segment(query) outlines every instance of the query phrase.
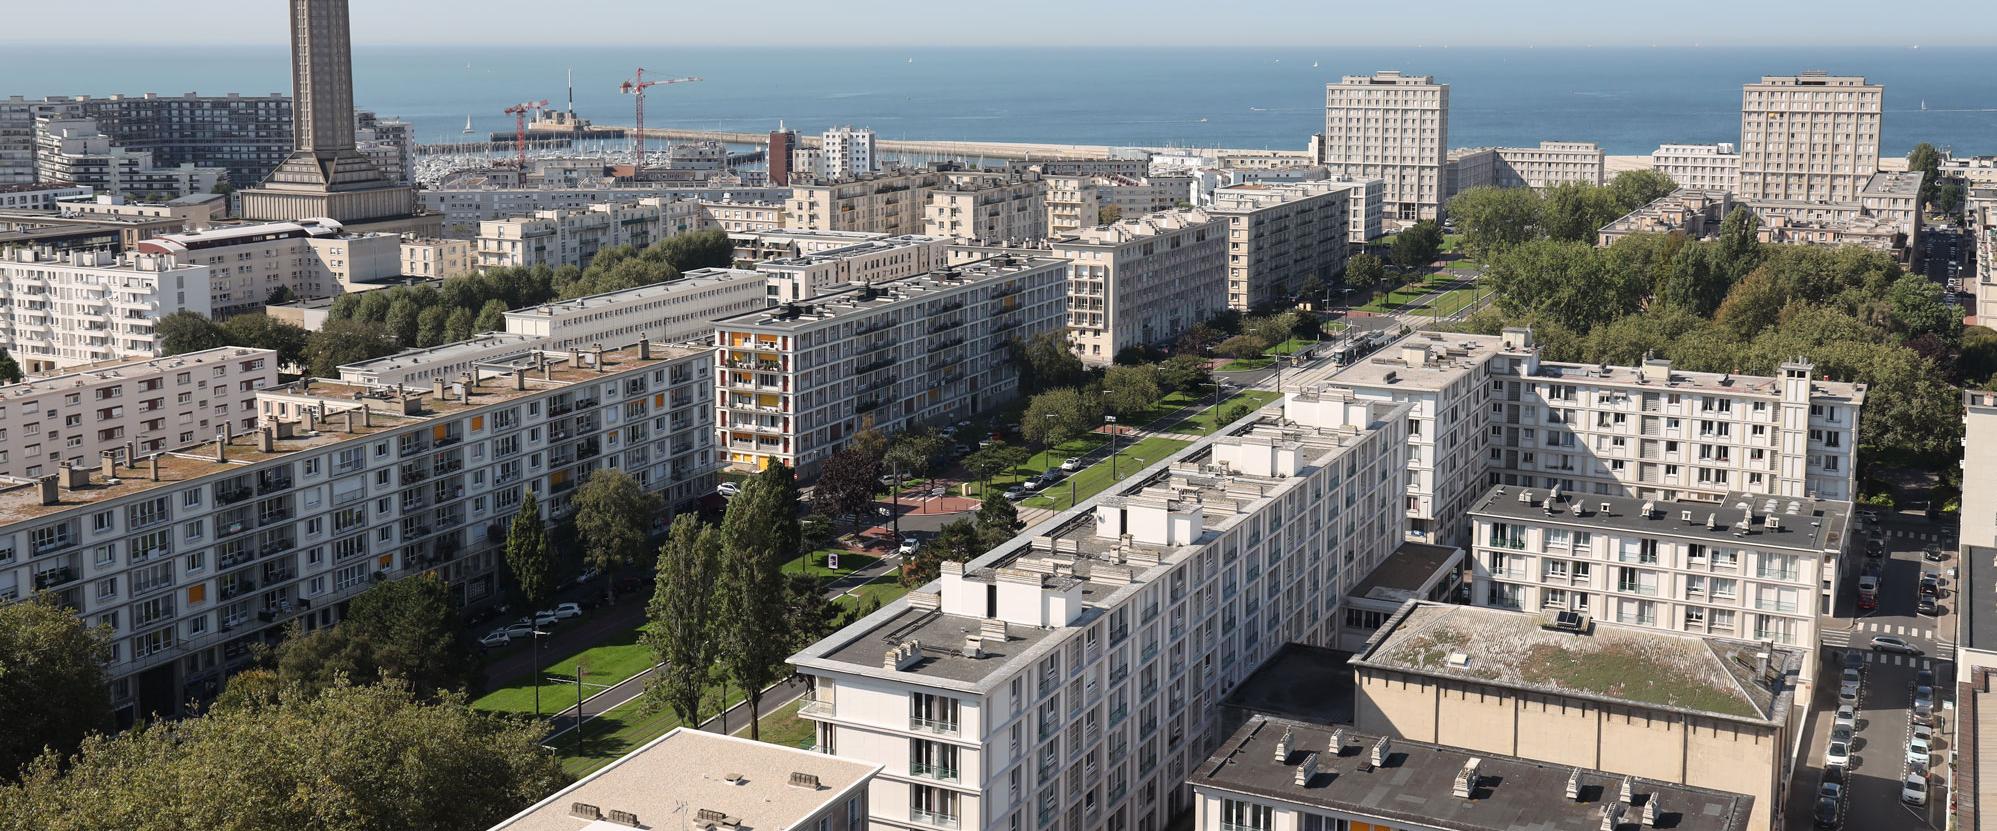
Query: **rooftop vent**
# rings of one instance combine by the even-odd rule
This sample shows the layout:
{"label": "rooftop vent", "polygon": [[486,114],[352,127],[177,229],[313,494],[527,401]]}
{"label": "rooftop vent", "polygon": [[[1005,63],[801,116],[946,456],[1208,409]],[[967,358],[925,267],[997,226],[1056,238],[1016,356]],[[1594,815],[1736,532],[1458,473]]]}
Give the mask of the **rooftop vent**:
{"label": "rooftop vent", "polygon": [[1299,787],[1308,787],[1316,774],[1319,755],[1315,752],[1311,752],[1306,755],[1301,764],[1297,767],[1294,778],[1294,784]]}
{"label": "rooftop vent", "polygon": [[1605,805],[1603,813],[1603,820],[1601,826],[1601,831],[1615,831],[1621,825],[1621,818],[1625,809],[1625,805],[1619,801]]}
{"label": "rooftop vent", "polygon": [[1681,513],[1681,521],[1689,523],[1693,521],[1693,513],[1689,510],[1683,510]]}
{"label": "rooftop vent", "polygon": [[790,772],[788,783],[792,786],[812,790],[818,790],[821,786],[821,781],[818,775],[804,772]]}
{"label": "rooftop vent", "polygon": [[1455,778],[1452,791],[1453,795],[1462,799],[1472,799],[1479,783],[1478,769],[1482,760],[1478,758],[1473,757],[1468,760]]}
{"label": "rooftop vent", "polygon": [[1717,515],[1716,513],[1710,513],[1706,521],[1706,528],[1709,530],[1718,530]]}
{"label": "rooftop vent", "polygon": [[1618,794],[1618,801],[1622,803],[1631,803],[1633,799],[1633,782],[1632,777],[1626,776],[1622,778]]}
{"label": "rooftop vent", "polygon": [[1612,507],[1611,503],[1605,502],[1598,503],[1598,511],[1604,515],[1610,515]]}
{"label": "rooftop vent", "polygon": [[1646,798],[1642,814],[1642,822],[1644,826],[1653,828],[1658,827],[1658,821],[1661,810],[1658,806],[1658,799],[1657,794],[1653,793]]}
{"label": "rooftop vent", "polygon": [[1532,501],[1532,492],[1529,490],[1522,490],[1519,495],[1518,500],[1522,504],[1530,504]]}
{"label": "rooftop vent", "polygon": [[1294,736],[1293,730],[1286,728],[1276,743],[1274,749],[1274,760],[1279,764],[1287,764],[1292,747]]}
{"label": "rooftop vent", "polygon": [[1565,793],[1566,799],[1578,801],[1580,798],[1580,770],[1576,768],[1571,771],[1566,783]]}
{"label": "rooftop vent", "polygon": [[1337,728],[1332,731],[1327,744],[1327,752],[1331,754],[1333,758],[1342,757],[1344,741],[1343,728]]}
{"label": "rooftop vent", "polygon": [[1647,520],[1652,518],[1655,511],[1655,503],[1652,501],[1645,501],[1640,508],[1642,518]]}
{"label": "rooftop vent", "polygon": [[632,812],[614,809],[607,812],[604,820],[610,823],[635,828],[642,827],[637,816]]}
{"label": "rooftop vent", "polygon": [[602,819],[602,811],[597,805],[581,802],[573,802],[570,807],[569,816],[591,820]]}
{"label": "rooftop vent", "polygon": [[1453,652],[1448,655],[1446,661],[1448,666],[1454,669],[1463,670],[1467,669],[1470,662],[1470,658],[1466,653],[1460,652]]}
{"label": "rooftop vent", "polygon": [[1571,504],[1571,514],[1576,517],[1584,516],[1584,505],[1581,501],[1577,500]]}
{"label": "rooftop vent", "polygon": [[1369,757],[1370,764],[1375,767],[1384,767],[1390,754],[1391,746],[1389,737],[1382,736],[1376,741],[1371,750]]}

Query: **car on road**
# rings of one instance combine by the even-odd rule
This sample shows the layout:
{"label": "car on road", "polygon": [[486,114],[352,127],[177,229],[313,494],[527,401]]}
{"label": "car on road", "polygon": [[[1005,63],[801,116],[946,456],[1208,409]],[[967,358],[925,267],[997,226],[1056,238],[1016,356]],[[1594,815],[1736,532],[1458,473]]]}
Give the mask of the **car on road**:
{"label": "car on road", "polygon": [[1868,510],[1861,513],[1861,517],[1869,524],[1876,524],[1879,520],[1879,515],[1874,511]]}
{"label": "car on road", "polygon": [[1856,650],[1845,650],[1842,655],[1842,666],[1849,668],[1862,668],[1865,663],[1864,654]]}
{"label": "car on road", "polygon": [[1812,815],[1814,829],[1821,831],[1833,831],[1839,827],[1839,816],[1841,803],[1837,799],[1825,797],[1821,797],[1816,800]]}
{"label": "car on road", "polygon": [[956,443],[951,449],[951,455],[956,456],[964,456],[972,452],[972,448],[968,445],[961,443]]}
{"label": "car on road", "polygon": [[1934,727],[1925,724],[1915,723],[1910,726],[1910,739],[1917,739],[1932,745],[1934,734]]}
{"label": "car on road", "polygon": [[1917,717],[1924,718],[1931,716],[1934,706],[1934,696],[1932,687],[1915,687],[1913,698],[1913,712]]}
{"label": "car on road", "polygon": [[1843,789],[1840,773],[1836,782],[1833,778],[1833,773],[1840,769],[1827,769],[1824,779],[1820,784],[1818,795],[1819,799],[1826,798],[1841,801]]}
{"label": "car on road", "polygon": [[910,556],[916,553],[920,547],[920,540],[912,536],[906,536],[902,540],[896,552],[902,556]]}
{"label": "car on road", "polygon": [[479,644],[483,647],[489,649],[503,647],[511,643],[512,638],[504,629],[492,631],[479,639]]}
{"label": "car on road", "polygon": [[1921,669],[1916,672],[1915,683],[1916,687],[1922,687],[1931,688],[1934,686],[1935,678],[1934,672],[1930,669]]}
{"label": "car on road", "polygon": [[1841,728],[1856,730],[1857,724],[1857,713],[1854,705],[1839,705],[1834,712],[1834,728]]}
{"label": "car on road", "polygon": [[576,576],[574,582],[578,584],[587,583],[601,576],[601,571],[593,567],[582,570]]}
{"label": "car on road", "polygon": [[1901,801],[1914,806],[1924,806],[1927,801],[1927,794],[1928,788],[1925,774],[1909,773],[1902,784]]}
{"label": "car on road", "polygon": [[1862,683],[1863,679],[1862,668],[1847,666],[1841,672],[1841,681],[1845,683],[1858,684]]}
{"label": "car on road", "polygon": [[1876,539],[1868,543],[1866,549],[1866,555],[1868,558],[1879,559],[1884,557],[1884,546]]}
{"label": "car on road", "polygon": [[1078,457],[1070,457],[1063,460],[1060,466],[1061,471],[1072,472],[1081,468],[1081,459]]}
{"label": "car on road", "polygon": [[1948,557],[1938,545],[1930,544],[1923,549],[1923,559],[1930,562],[1944,562]]}
{"label": "car on road", "polygon": [[1936,616],[1940,614],[1940,609],[1935,599],[1929,596],[1924,596],[1917,602],[1917,612],[1922,615]]}
{"label": "car on road", "polygon": [[1923,650],[1898,637],[1890,636],[1876,636],[1870,640],[1872,648],[1879,651],[1919,656],[1923,654]]}
{"label": "car on road", "polygon": [[1044,481],[1040,478],[1036,477],[1025,481],[1022,486],[1026,492],[1033,492],[1038,490],[1044,485]]}
{"label": "car on road", "polygon": [[1022,499],[1028,494],[1024,487],[1018,485],[1014,485],[1006,490],[1002,495],[1006,499],[1016,501]]}
{"label": "car on road", "polygon": [[1842,768],[1849,767],[1851,759],[1850,748],[1848,742],[1832,741],[1827,748],[1825,758],[1825,767]]}
{"label": "car on road", "polygon": [[1859,703],[1859,685],[1854,683],[1844,683],[1839,686],[1837,697],[1839,704],[1855,706]]}
{"label": "car on road", "polygon": [[1917,737],[1911,737],[1906,752],[1906,761],[1908,765],[1917,767],[1924,770],[1928,767],[1932,750],[1930,743],[1925,739]]}
{"label": "car on road", "polygon": [[725,498],[732,498],[740,493],[740,486],[734,482],[722,482],[716,486],[716,493]]}
{"label": "car on road", "polygon": [[526,623],[536,627],[548,627],[553,626],[559,622],[560,618],[554,614],[551,609],[547,611],[538,611],[531,617],[522,617],[517,623]]}
{"label": "car on road", "polygon": [[537,617],[552,615],[556,620],[563,620],[580,617],[583,611],[580,605],[574,602],[563,602],[548,610],[537,612]]}
{"label": "car on road", "polygon": [[1849,727],[1834,726],[1831,735],[1831,741],[1844,743],[1848,746],[1854,745],[1855,731]]}
{"label": "car on road", "polygon": [[524,619],[507,625],[496,632],[500,632],[512,639],[519,639],[531,637],[535,630],[534,624]]}

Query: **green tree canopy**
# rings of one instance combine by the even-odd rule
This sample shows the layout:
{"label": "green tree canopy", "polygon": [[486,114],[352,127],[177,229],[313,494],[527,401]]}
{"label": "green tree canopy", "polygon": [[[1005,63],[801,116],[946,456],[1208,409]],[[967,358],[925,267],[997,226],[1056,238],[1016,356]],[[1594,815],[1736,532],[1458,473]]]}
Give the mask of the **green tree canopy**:
{"label": "green tree canopy", "polygon": [[405,684],[420,698],[434,698],[447,691],[464,690],[476,679],[477,661],[461,635],[461,624],[451,601],[451,591],[440,578],[425,574],[374,584],[350,601],[345,618],[334,627],[307,633],[296,632],[279,648],[278,680],[311,691],[331,688],[341,677],[359,684],[394,679]]}
{"label": "green tree canopy", "polygon": [[17,770],[47,750],[61,757],[73,752],[89,733],[112,728],[112,709],[104,667],[111,657],[109,630],[84,625],[75,611],[57,606],[45,597],[0,604],[0,782],[9,781]]}
{"label": "green tree canopy", "polygon": [[779,461],[751,477],[728,506],[722,524],[723,560],[716,588],[722,620],[726,622],[718,640],[720,664],[734,684],[746,694],[751,714],[751,739],[759,739],[760,700],[764,689],[775,680],[791,644],[786,636],[784,580],[780,566],[798,553],[800,537],[796,487],[791,469]]}
{"label": "green tree canopy", "polygon": [[298,326],[258,312],[231,316],[222,321],[220,328],[228,342],[235,345],[269,349],[277,352],[278,364],[286,366],[302,366],[310,333]]}
{"label": "green tree canopy", "polygon": [[1462,232],[1464,245],[1473,253],[1482,256],[1517,245],[1538,236],[1542,200],[1538,192],[1529,188],[1474,187],[1463,191],[1448,201],[1447,212]]}
{"label": "green tree canopy", "polygon": [[647,691],[656,700],[670,705],[683,724],[699,724],[702,695],[712,678],[718,631],[716,586],[722,552],[720,533],[689,514],[674,519],[665,544],[660,550],[653,595],[647,606],[647,625],[642,636],[657,662],[663,665],[649,680]]}
{"label": "green tree canopy", "polygon": [[1547,239],[1593,244],[1597,240],[1599,229],[1628,212],[1617,200],[1612,187],[1598,187],[1578,181],[1569,181],[1557,184],[1547,189],[1542,200],[1539,228]]}
{"label": "green tree canopy", "polygon": [[1439,255],[1444,238],[1440,226],[1430,220],[1423,220],[1394,236],[1390,250],[1393,263],[1403,269],[1410,270],[1428,266]]}
{"label": "green tree canopy", "polygon": [[19,383],[25,376],[20,366],[7,350],[0,348],[0,383]]}
{"label": "green tree canopy", "polygon": [[1343,277],[1344,284],[1354,290],[1360,292],[1369,292],[1383,283],[1386,278],[1385,266],[1378,256],[1364,252],[1354,255],[1348,260]]}
{"label": "green tree canopy", "polygon": [[1158,382],[1162,389],[1197,395],[1203,392],[1212,381],[1212,375],[1205,360],[1193,355],[1175,355],[1158,364]]}
{"label": "green tree canopy", "polygon": [[1029,402],[1021,417],[1020,428],[1022,437],[1029,443],[1050,447],[1087,433],[1103,422],[1103,405],[1097,398],[1083,391],[1069,386],[1035,395]]}
{"label": "green tree canopy", "polygon": [[[643,487],[636,479],[616,468],[601,468],[593,471],[572,497],[576,530],[584,545],[583,558],[588,565],[608,575],[637,562],[649,547],[653,522],[663,509],[659,496]],[[614,580],[606,580],[613,602],[615,598]]]}
{"label": "green tree canopy", "polygon": [[1021,390],[1028,392],[1036,392],[1080,383],[1087,375],[1086,370],[1079,358],[1073,354],[1062,331],[1051,331],[1041,333],[1023,342],[1012,341],[1013,364],[1019,374]]}
{"label": "green tree canopy", "polygon": [[154,333],[160,344],[161,353],[168,356],[217,348],[229,345],[229,339],[221,327],[203,315],[189,311],[178,311],[160,318],[154,325]]}
{"label": "green tree canopy", "polygon": [[321,329],[308,337],[304,353],[304,359],[311,374],[318,377],[338,377],[338,367],[389,355],[399,351],[399,347],[378,324],[353,319],[329,320]]}
{"label": "green tree canopy", "polygon": [[1102,404],[1110,412],[1122,418],[1127,418],[1144,413],[1162,396],[1159,370],[1151,365],[1113,366],[1106,371],[1103,381]]}
{"label": "green tree canopy", "polygon": [[521,599],[530,606],[539,609],[550,599],[554,589],[554,568],[545,528],[534,493],[530,489],[525,494],[510,525],[504,548],[504,560]]}
{"label": "green tree canopy", "polygon": [[1603,267],[1603,258],[1599,250],[1586,243],[1535,239],[1492,257],[1485,275],[1497,291],[1497,304],[1509,317],[1542,316],[1583,333],[1595,325],[1637,310],[1647,288],[1636,276],[1612,273]]}
{"label": "green tree canopy", "polygon": [[1626,213],[1672,193],[1678,186],[1670,177],[1654,170],[1640,169],[1620,172],[1605,186],[1611,195],[1613,203]]}

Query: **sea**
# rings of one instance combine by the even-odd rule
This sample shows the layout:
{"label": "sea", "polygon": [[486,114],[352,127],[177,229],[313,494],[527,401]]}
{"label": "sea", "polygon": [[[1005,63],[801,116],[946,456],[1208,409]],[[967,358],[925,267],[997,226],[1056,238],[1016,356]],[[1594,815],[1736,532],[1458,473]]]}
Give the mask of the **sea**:
{"label": "sea", "polygon": [[[1964,155],[1997,151],[1997,47],[1314,48],[962,47],[801,48],[797,47],[363,46],[354,49],[356,105],[414,123],[420,142],[460,141],[467,117],[479,134],[512,129],[506,106],[543,99],[567,107],[567,78],[573,73],[576,112],[600,124],[630,124],[633,101],[617,88],[642,65],[650,78],[699,77],[699,82],[653,88],[646,98],[648,125],[758,132],[784,125],[808,133],[844,124],[873,128],[882,138],[1012,141],[1111,145],[1301,149],[1322,124],[1323,83],[1384,68],[1431,75],[1451,86],[1450,146],[1515,146],[1546,140],[1597,141],[1608,154],[1647,154],[1661,143],[1738,141],[1740,86],[1759,77],[1814,69],[1864,76],[1886,87],[1882,155],[1902,155],[1922,140]],[[281,46],[82,46],[0,45],[0,96],[289,92],[288,58]]]}

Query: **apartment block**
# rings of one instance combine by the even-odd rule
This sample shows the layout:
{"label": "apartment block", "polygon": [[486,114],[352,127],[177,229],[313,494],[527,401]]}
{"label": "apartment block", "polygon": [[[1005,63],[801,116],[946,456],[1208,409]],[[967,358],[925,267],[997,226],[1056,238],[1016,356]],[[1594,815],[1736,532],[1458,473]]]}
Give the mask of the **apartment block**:
{"label": "apartment block", "polygon": [[278,383],[277,353],[262,348],[224,347],[167,357],[93,363],[71,371],[36,375],[19,383],[0,385],[0,477],[35,479],[66,467],[86,468],[98,465],[105,453],[126,460],[192,443],[225,423],[246,430],[255,425],[257,393]]}
{"label": "apartment block", "polygon": [[948,174],[947,180],[929,191],[929,200],[924,213],[925,234],[950,239],[999,243],[1021,243],[1039,240],[1047,236],[1046,184],[1037,172],[1028,170],[1003,173],[964,172]]}
{"label": "apartment block", "polygon": [[1669,194],[1634,210],[1598,230],[1597,243],[1605,247],[1626,236],[1642,233],[1666,234],[1678,233],[1694,240],[1716,239],[1722,223],[1735,206],[1731,193],[1726,190],[1707,190],[1682,187]]}
{"label": "apartment block", "polygon": [[1971,237],[1970,243],[1974,250],[1975,280],[1974,284],[1975,304],[1973,310],[1978,320],[1986,322],[1997,319],[1997,187],[1978,187],[1969,189],[1966,200],[1966,231]]}
{"label": "apartment block", "polygon": [[741,268],[749,268],[762,261],[807,255],[877,239],[887,238],[886,234],[848,231],[820,231],[781,228],[772,230],[731,232],[729,236],[734,246],[734,266]]}
{"label": "apartment block", "polygon": [[170,199],[192,194],[212,192],[226,177],[226,169],[191,165],[155,166],[151,153],[118,147],[91,119],[43,119],[36,123],[35,168],[39,181],[66,183],[90,187],[94,192],[151,199]]}
{"label": "apartment block", "polygon": [[247,665],[295,623],[310,630],[335,623],[341,603],[378,580],[433,572],[450,583],[459,602],[482,603],[496,593],[497,549],[525,491],[534,490],[551,518],[569,512],[568,494],[595,468],[615,465],[676,504],[712,491],[710,350],[639,346],[580,358],[538,353],[507,368],[489,365],[441,389],[410,391],[310,379],[261,392],[255,413],[210,414],[209,436],[150,455],[6,483],[0,489],[0,595],[17,598],[42,590],[113,634],[108,670],[113,698],[127,723],[147,713],[178,713],[186,702],[212,698],[227,673]]}
{"label": "apartment block", "polygon": [[732,201],[739,202],[780,201],[788,197],[787,188],[720,186],[695,186],[529,185],[445,184],[424,189],[418,196],[426,212],[443,218],[443,233],[452,236],[477,237],[481,222],[525,216],[544,210],[582,211],[594,204],[635,203],[648,198],[664,199],[665,225],[674,233],[706,227],[697,201]]}
{"label": "apartment block", "polygon": [[1052,254],[1067,261],[1067,337],[1076,354],[1087,364],[1107,367],[1123,349],[1165,343],[1227,308],[1229,220],[1198,209],[1154,213],[1089,228],[1051,242]]}
{"label": "apartment block", "polygon": [[1883,87],[1858,76],[1834,76],[1816,71],[1790,76],[1764,76],[1760,82],[1743,86],[1739,196],[1748,200],[1790,200],[1804,202],[1856,202],[1868,178],[1878,171]]}
{"label": "apartment block", "polygon": [[802,301],[852,286],[884,282],[942,270],[948,263],[948,238],[920,235],[904,235],[892,237],[878,237],[796,256],[767,259],[755,264],[755,270],[767,276],[770,304]]}
{"label": "apartment block", "polygon": [[729,233],[750,233],[779,230],[785,227],[783,203],[779,202],[767,202],[702,201],[694,203],[701,215],[700,228],[718,228]]}
{"label": "apartment block", "polygon": [[55,211],[62,200],[92,198],[96,192],[92,187],[63,183],[45,183],[32,180],[25,182],[0,185],[0,211]]}
{"label": "apartment block", "polygon": [[541,351],[546,342],[541,337],[503,332],[486,332],[467,339],[428,347],[411,348],[392,354],[337,367],[340,381],[351,385],[392,390],[425,388],[435,384],[450,384],[483,366],[510,365],[513,361],[530,359]]}
{"label": "apartment block", "polygon": [[879,160],[876,154],[876,138],[874,130],[845,126],[829,129],[822,134],[819,147],[821,153],[817,173],[826,179],[837,180],[866,176],[877,170]]}
{"label": "apartment block", "polygon": [[140,241],[134,249],[141,253],[167,255],[181,263],[208,266],[211,271],[208,304],[214,317],[259,310],[273,293],[281,289],[296,297],[322,297],[340,293],[357,284],[400,276],[401,270],[401,240],[398,235],[382,233],[350,233],[335,219],[222,226],[194,232],[161,235]]}
{"label": "apartment block", "polygon": [[155,357],[161,352],[153,327],[156,319],[182,310],[211,315],[213,271],[209,266],[177,262],[173,257],[142,253],[118,257],[107,250],[71,251],[57,256],[25,247],[0,252],[0,286],[11,299],[11,311],[0,319],[0,348],[4,348],[28,373],[44,373],[101,362]]}
{"label": "apartment block", "polygon": [[628,342],[642,336],[661,343],[706,343],[714,336],[713,320],[762,309],[768,304],[767,276],[757,271],[710,268],[686,272],[681,279],[524,308],[505,313],[507,333],[544,338],[546,349],[577,349],[599,344]]}
{"label": "apartment block", "polygon": [[795,166],[795,152],[800,146],[799,136],[795,131],[784,129],[780,124],[779,129],[771,132],[767,142],[767,166],[769,183],[773,186],[781,187],[788,186],[790,176]]}
{"label": "apartment block", "polygon": [[1066,270],[1062,261],[1003,256],[919,276],[875,282],[717,321],[716,424],[727,463],[738,470],[757,470],[779,460],[811,479],[824,459],[863,429],[891,433],[916,425],[965,418],[1016,396],[1019,387],[1008,344],[1060,329],[1064,321]]}
{"label": "apartment block", "polygon": [[390,181],[403,186],[413,186],[415,181],[416,144],[412,125],[405,121],[382,118],[370,111],[356,110],[355,115],[355,134],[356,148],[374,164]]}
{"label": "apartment block", "polygon": [[883,766],[862,764],[796,748],[678,727],[494,826],[490,831],[576,831],[582,823],[656,828],[668,826],[680,815],[704,828],[745,828],[757,831],[866,831],[867,796],[873,779]]}
{"label": "apartment block", "polygon": [[1047,231],[1049,238],[1072,235],[1083,229],[1102,224],[1105,209],[1110,209],[1110,218],[1133,217],[1191,206],[1195,200],[1199,179],[1195,176],[1170,174],[1131,176],[1108,174],[1049,174],[1046,179]]}
{"label": "apartment block", "polygon": [[789,196],[785,202],[785,217],[789,227],[812,230],[861,231],[898,235],[924,233],[926,225],[925,212],[932,189],[949,181],[942,170],[899,170],[842,178],[814,178],[794,173]]}
{"label": "apartment block", "polygon": [[1192,828],[1200,831],[1367,831],[1398,828],[1449,829],[1453,831],[1513,831],[1520,828],[1571,829],[1669,827],[1691,831],[1747,831],[1754,799],[1747,795],[1512,756],[1359,731],[1352,728],[1257,716],[1234,732],[1189,777],[1195,800]]}
{"label": "apartment block", "polygon": [[1961,156],[1945,155],[1938,168],[1938,175],[1943,178],[1960,180],[1967,185],[1978,187],[1997,185],[1997,155]]}
{"label": "apartment block", "polygon": [[1216,704],[1286,643],[1332,644],[1339,634],[1339,598],[1394,549],[1402,534],[1392,499],[1403,475],[1401,408],[1334,395],[1274,405],[1164,458],[1149,460],[1132,477],[968,563],[943,563],[941,578],[794,655],[790,661],[813,688],[800,713],[815,723],[818,748],[835,756],[884,765],[870,795],[872,827],[903,829],[1159,829],[1192,804],[1185,780],[1222,740]]}
{"label": "apartment block", "polygon": [[[1372,735],[1451,747],[1479,754],[1501,754],[1589,771],[1743,795],[1752,799],[1745,827],[1757,831],[1782,830],[1796,737],[1789,713],[1802,702],[1795,680],[1813,649],[1791,649],[1748,640],[1702,637],[1614,623],[1597,617],[1524,614],[1507,610],[1408,601],[1350,661],[1357,681],[1355,728]],[[1640,817],[1625,816],[1614,828],[1640,827]]]}
{"label": "apartment block", "polygon": [[1243,312],[1288,301],[1305,282],[1314,277],[1327,281],[1343,270],[1349,253],[1349,199],[1344,188],[1304,182],[1286,185],[1253,184],[1217,189],[1208,214],[1227,220],[1228,307]]}
{"label": "apartment block", "polygon": [[243,187],[262,181],[290,153],[293,117],[292,99],[287,95],[245,96],[237,94],[164,96],[148,93],[138,96],[23,98],[17,95],[0,101],[0,165],[26,141],[31,151],[35,119],[41,118],[79,118],[92,120],[111,143],[128,151],[148,153],[155,164],[167,169],[189,164],[198,168],[223,168],[231,182]]}
{"label": "apartment block", "polygon": [[1524,611],[1573,611],[1628,625],[1653,627],[1707,636],[1765,641],[1807,650],[1818,642],[1816,618],[1830,615],[1841,579],[1839,564],[1851,542],[1851,503],[1807,498],[1787,499],[1740,492],[1729,495],[1718,503],[1641,500],[1632,497],[1589,495],[1498,485],[1487,491],[1470,510],[1474,603]]}
{"label": "apartment block", "polygon": [[667,204],[658,198],[646,198],[634,203],[596,203],[579,210],[541,210],[529,216],[481,222],[473,247],[477,268],[546,266],[552,268],[567,266],[583,268],[603,249],[619,246],[645,248],[674,234],[667,223]]}
{"label": "apartment block", "polygon": [[1723,142],[1711,144],[1662,144],[1650,155],[1653,169],[1669,178],[1681,188],[1702,191],[1737,192],[1740,188],[1740,154],[1735,144]]}
{"label": "apartment block", "polygon": [[1385,181],[1386,211],[1395,220],[1441,219],[1448,138],[1449,87],[1425,75],[1405,75],[1396,71],[1382,71],[1370,76],[1348,76],[1326,86],[1326,114],[1320,161],[1336,176]]}
{"label": "apartment block", "polygon": [[1459,148],[1450,150],[1445,161],[1443,175],[1445,200],[1472,188],[1497,186],[1499,160],[1495,148],[1482,147],[1478,148]]}
{"label": "apartment block", "polygon": [[473,271],[472,243],[468,240],[430,237],[404,237],[400,244],[401,263],[400,276],[440,279],[463,275]]}
{"label": "apartment block", "polygon": [[1535,147],[1496,147],[1498,161],[1498,187],[1527,187],[1542,189],[1566,182],[1577,182],[1593,185],[1603,185],[1605,154],[1595,142],[1542,141]]}
{"label": "apartment block", "polygon": [[204,230],[226,215],[227,201],[224,195],[202,193],[160,202],[135,202],[107,194],[89,194],[73,197],[59,197],[53,207],[65,218],[131,222],[179,232]]}

